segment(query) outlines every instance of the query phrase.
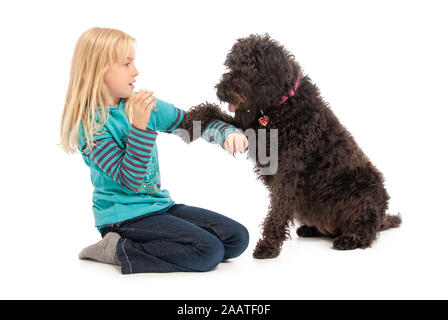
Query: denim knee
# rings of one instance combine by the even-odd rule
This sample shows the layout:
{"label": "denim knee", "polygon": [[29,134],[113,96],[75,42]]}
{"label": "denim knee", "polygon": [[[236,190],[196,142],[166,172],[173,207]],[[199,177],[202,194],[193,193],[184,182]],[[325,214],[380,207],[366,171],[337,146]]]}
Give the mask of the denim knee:
{"label": "denim knee", "polygon": [[241,224],[237,223],[233,228],[233,233],[231,239],[226,247],[226,251],[224,259],[225,260],[238,257],[247,249],[249,242],[249,233],[247,229]]}
{"label": "denim knee", "polygon": [[207,242],[203,242],[196,247],[201,253],[201,258],[197,266],[196,271],[203,272],[210,271],[214,269],[219,263],[223,261],[225,253],[224,247],[220,240],[213,236],[212,236],[205,241]]}

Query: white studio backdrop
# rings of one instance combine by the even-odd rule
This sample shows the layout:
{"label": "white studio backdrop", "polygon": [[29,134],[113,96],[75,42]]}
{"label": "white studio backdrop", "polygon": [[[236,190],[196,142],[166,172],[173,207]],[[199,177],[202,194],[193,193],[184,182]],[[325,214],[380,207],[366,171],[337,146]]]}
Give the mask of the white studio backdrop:
{"label": "white studio backdrop", "polygon": [[[448,48],[446,38],[448,27],[446,1],[111,1],[13,1],[0,4],[2,119],[0,128],[2,136],[1,176],[2,185],[1,218],[0,299],[29,298],[212,299],[342,299],[447,298],[447,243],[445,233],[448,220],[446,203],[447,155],[446,145]],[[318,86],[335,113],[386,178],[386,186],[391,196],[390,214],[402,213],[402,228],[383,232],[371,249],[342,252],[331,249],[331,241],[324,239],[299,239],[291,227],[292,239],[285,242],[282,253],[277,259],[261,261],[251,257],[260,233],[260,225],[267,212],[268,193],[252,172],[252,163],[242,155],[232,157],[216,146],[200,140],[188,146],[175,136],[159,135],[158,146],[163,188],[167,188],[176,202],[207,208],[224,214],[244,224],[251,234],[249,248],[242,256],[207,273],[145,274],[122,276],[117,267],[76,259],[82,247],[100,240],[100,235],[93,226],[90,174],[80,155],[65,155],[59,145],[59,124],[69,77],[70,64],[75,42],[84,31],[95,26],[121,29],[137,39],[137,67],[140,72],[135,87],[154,91],[155,95],[185,110],[204,101],[218,103],[214,87],[223,72],[225,56],[236,39],[255,33],[268,33],[292,52],[305,71]]]}

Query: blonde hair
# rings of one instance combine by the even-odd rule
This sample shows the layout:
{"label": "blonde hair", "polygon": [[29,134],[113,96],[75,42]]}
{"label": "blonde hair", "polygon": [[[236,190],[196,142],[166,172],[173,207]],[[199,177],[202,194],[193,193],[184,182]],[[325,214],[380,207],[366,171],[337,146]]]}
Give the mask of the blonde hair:
{"label": "blonde hair", "polygon": [[[83,135],[89,150],[94,144],[93,135],[102,134],[101,130],[107,121],[110,107],[105,105],[108,91],[104,81],[104,75],[114,64],[123,63],[131,46],[136,43],[135,39],[129,35],[119,30],[95,27],[87,30],[81,35],[76,44],[71,64],[70,78],[66,96],[64,109],[60,125],[61,146],[66,153],[76,153],[80,143],[79,131],[82,124],[83,130]],[[131,99],[126,99],[125,109],[128,119],[132,118]]]}

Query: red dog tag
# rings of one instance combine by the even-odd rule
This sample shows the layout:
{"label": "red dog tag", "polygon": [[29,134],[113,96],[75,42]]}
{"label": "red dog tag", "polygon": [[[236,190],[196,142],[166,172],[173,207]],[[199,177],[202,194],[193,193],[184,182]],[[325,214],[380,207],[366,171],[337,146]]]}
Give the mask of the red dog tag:
{"label": "red dog tag", "polygon": [[269,117],[267,116],[262,116],[264,117],[260,117],[258,120],[258,123],[262,126],[266,126],[269,120]]}

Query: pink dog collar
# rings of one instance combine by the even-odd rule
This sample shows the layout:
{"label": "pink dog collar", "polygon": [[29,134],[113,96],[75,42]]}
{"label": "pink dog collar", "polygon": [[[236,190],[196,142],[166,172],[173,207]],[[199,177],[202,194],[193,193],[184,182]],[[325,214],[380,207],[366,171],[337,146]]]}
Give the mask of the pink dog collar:
{"label": "pink dog collar", "polygon": [[295,84],[294,89],[291,89],[289,92],[289,96],[284,95],[281,99],[277,104],[277,105],[281,105],[282,104],[286,101],[289,99],[287,98],[294,96],[295,92],[297,89],[299,84],[299,80],[297,80]]}

